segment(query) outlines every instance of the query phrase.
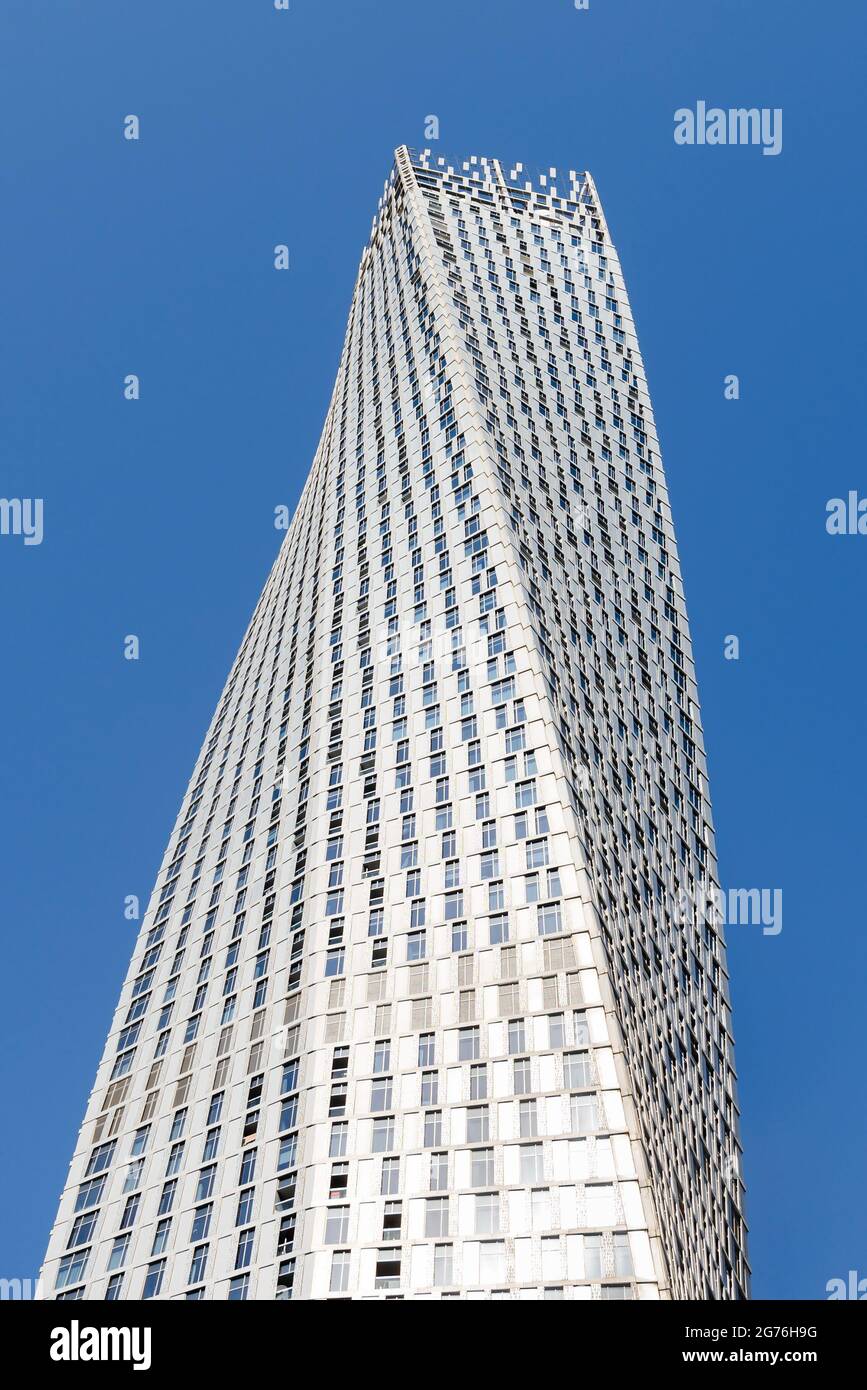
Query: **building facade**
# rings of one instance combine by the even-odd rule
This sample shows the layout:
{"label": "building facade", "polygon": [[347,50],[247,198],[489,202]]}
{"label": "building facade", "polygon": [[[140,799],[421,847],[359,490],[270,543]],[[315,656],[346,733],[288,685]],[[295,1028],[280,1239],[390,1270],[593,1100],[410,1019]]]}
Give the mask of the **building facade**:
{"label": "building facade", "polygon": [[712,915],[678,910],[717,883],[700,714],[675,539],[645,376],[617,256],[589,174],[535,174],[482,157],[457,162],[400,147],[361,261],[336,383],[309,478],[220,700],[162,862],[82,1126],[43,1269],[44,1298],[739,1299],[749,1292],[724,940]]}

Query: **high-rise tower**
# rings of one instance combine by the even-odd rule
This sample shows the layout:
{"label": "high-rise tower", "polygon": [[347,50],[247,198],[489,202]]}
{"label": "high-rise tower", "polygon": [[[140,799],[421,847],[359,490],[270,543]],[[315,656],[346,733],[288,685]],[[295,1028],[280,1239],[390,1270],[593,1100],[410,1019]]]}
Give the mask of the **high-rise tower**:
{"label": "high-rise tower", "polygon": [[675,539],[644,372],[617,257],[589,174],[536,175],[480,157],[457,163],[400,148],[362,258],[333,396],[307,484],[205,739],[150,901],[76,1148],[44,1266],[45,1298],[737,1298],[748,1290],[724,941],[711,915],[682,913],[717,882],[702,733]]}

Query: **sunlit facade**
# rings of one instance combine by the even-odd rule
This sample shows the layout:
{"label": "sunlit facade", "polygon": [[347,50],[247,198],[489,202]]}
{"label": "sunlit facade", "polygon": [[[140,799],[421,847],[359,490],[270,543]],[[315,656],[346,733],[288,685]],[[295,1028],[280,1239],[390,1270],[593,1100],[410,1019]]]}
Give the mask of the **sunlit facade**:
{"label": "sunlit facade", "polygon": [[712,922],[681,922],[674,905],[717,881],[703,739],[676,546],[647,385],[617,256],[589,174],[536,174],[486,158],[455,161],[400,148],[361,261],[333,396],[305,489],[236,660],[198,759],[146,913],[69,1172],[43,1271],[43,1297],[102,1299],[630,1299],[746,1297],[748,1286],[725,947]]}

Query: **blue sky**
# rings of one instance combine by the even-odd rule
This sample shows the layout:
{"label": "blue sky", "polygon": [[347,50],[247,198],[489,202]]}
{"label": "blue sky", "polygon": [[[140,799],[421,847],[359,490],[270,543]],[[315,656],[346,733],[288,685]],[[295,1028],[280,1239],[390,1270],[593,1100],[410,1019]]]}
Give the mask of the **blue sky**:
{"label": "blue sky", "polygon": [[[755,1297],[824,1298],[827,1280],[867,1269],[863,1101],[865,537],[826,534],[826,500],[867,488],[859,410],[864,386],[864,16],[837,2],[595,0],[581,13],[567,0],[292,2],[283,14],[268,0],[156,0],[145,5],[4,0],[0,38],[7,60],[3,91],[0,496],[44,499],[44,543],[0,535],[3,630],[2,980],[0,1070],[4,1116],[0,1276],[35,1276],[136,931],[122,913],[128,893],[146,900],[213,707],[279,543],[272,509],[297,501],[327,407],[360,251],[396,144],[422,145],[426,115],[440,118],[440,151],[592,170],[624,267],[653,397],[678,534],[701,691],[723,884],[783,889],[783,932],[729,928]],[[674,145],[673,112],[696,104],[783,108],[783,152]],[[273,271],[273,246],[291,246],[291,272]],[[141,400],[123,401],[123,377],[140,375]],[[125,634],[140,636],[141,660],[123,660]],[[140,116],[140,141],[122,139],[123,117]],[[723,377],[740,376],[740,400],[724,400]],[[725,635],[740,637],[740,660],[723,659]]]}

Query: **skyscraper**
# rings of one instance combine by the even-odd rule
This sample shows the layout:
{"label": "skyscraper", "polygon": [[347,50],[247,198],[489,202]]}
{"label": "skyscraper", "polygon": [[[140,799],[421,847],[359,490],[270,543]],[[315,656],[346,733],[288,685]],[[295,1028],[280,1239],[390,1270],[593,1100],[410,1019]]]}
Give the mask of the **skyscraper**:
{"label": "skyscraper", "polygon": [[145,917],[68,1175],[43,1272],[45,1298],[739,1298],[748,1292],[725,947],[712,913],[682,911],[714,889],[716,870],[701,723],[674,534],[649,397],[619,263],[589,174],[535,174],[479,157],[456,163],[400,147],[361,260],[335,387],[309,478],[205,738]]}

